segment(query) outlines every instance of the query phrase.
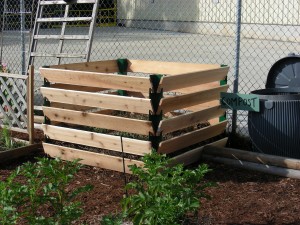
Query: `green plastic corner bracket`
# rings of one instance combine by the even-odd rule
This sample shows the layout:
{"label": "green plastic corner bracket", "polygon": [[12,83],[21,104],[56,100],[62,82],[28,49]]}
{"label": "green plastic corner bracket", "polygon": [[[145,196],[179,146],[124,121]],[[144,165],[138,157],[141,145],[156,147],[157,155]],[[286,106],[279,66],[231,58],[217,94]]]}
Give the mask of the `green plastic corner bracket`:
{"label": "green plastic corner bracket", "polygon": [[[119,59],[115,60],[117,61],[118,68],[119,70],[118,74],[123,75],[127,75],[128,65],[128,60],[124,58]],[[128,96],[127,91],[123,90],[119,90],[117,91],[119,95],[123,96],[127,96],[127,94]]]}

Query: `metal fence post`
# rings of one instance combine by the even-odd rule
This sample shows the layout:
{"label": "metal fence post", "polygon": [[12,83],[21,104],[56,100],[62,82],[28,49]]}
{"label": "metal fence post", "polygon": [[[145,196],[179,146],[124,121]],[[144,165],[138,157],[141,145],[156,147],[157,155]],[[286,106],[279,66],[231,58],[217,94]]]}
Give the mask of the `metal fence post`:
{"label": "metal fence post", "polygon": [[[236,40],[235,59],[235,69],[233,87],[233,91],[234,93],[238,93],[239,83],[239,68],[240,56],[240,52],[241,32],[241,25],[242,5],[242,0],[237,0],[237,5],[236,24]],[[232,132],[233,134],[236,133],[237,123],[237,111],[235,110],[233,110],[232,119]]]}
{"label": "metal fence post", "polygon": [[21,42],[21,50],[22,70],[22,74],[25,75],[26,73],[26,67],[25,45],[25,12],[26,14],[25,9],[24,0],[20,0],[20,24]]}

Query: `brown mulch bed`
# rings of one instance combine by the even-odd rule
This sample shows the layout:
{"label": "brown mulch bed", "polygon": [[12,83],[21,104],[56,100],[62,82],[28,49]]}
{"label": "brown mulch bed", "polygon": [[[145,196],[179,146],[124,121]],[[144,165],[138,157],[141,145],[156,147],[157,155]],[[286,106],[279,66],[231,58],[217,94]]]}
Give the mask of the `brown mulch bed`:
{"label": "brown mulch bed", "polygon": [[[210,224],[292,224],[300,224],[300,180],[279,177],[246,170],[238,169],[220,164],[208,163],[213,171],[206,175],[205,180],[216,182],[218,186],[208,189],[208,193],[212,196],[212,200],[202,200],[202,207],[199,212],[199,224],[207,225]],[[77,224],[98,224],[102,216],[120,211],[120,201],[124,194],[124,177],[122,173],[115,172],[93,167],[84,166],[76,176],[72,186],[81,186],[87,184],[91,184],[95,186],[91,192],[82,194],[80,198],[82,202],[85,213]],[[23,162],[30,159],[24,159],[19,161],[0,166],[0,180],[4,180],[11,172],[15,168]]]}

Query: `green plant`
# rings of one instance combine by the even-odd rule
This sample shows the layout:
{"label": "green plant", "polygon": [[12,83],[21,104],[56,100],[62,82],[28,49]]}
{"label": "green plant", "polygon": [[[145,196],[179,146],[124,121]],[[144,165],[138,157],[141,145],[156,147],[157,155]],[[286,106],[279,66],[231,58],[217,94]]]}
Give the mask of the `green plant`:
{"label": "green plant", "polygon": [[11,138],[11,134],[8,126],[4,123],[4,125],[1,130],[0,135],[0,144],[3,149],[6,150],[12,149],[20,147],[25,146],[25,143],[21,142],[12,141],[14,140]]}
{"label": "green plant", "polygon": [[[91,190],[92,186],[88,185],[71,190],[68,191],[68,186],[81,166],[78,161],[68,162],[63,162],[59,159],[38,158],[37,163],[26,163],[10,175],[6,182],[2,182],[0,186],[1,199],[0,212],[3,215],[0,218],[0,223],[4,225],[10,216],[13,220],[6,224],[16,224],[18,218],[22,218],[32,225],[37,224],[52,224],[67,225],[81,216],[83,212],[81,208],[81,203],[73,199],[79,194]],[[23,184],[14,180],[18,176],[22,177],[25,181]],[[49,213],[45,213],[45,209]]]}
{"label": "green plant", "polygon": [[211,183],[201,183],[203,176],[209,171],[208,166],[204,164],[193,170],[185,170],[183,165],[176,165],[170,168],[168,157],[155,153],[144,156],[143,160],[144,164],[143,168],[137,167],[136,165],[130,166],[132,173],[138,177],[137,181],[129,183],[126,187],[128,189],[134,190],[136,193],[122,199],[122,204],[124,215],[131,218],[134,225],[146,224],[153,225],[174,225],[179,224],[182,219],[189,213],[197,212],[200,206],[200,198],[210,198],[204,191],[205,188],[214,185]]}
{"label": "green plant", "polygon": [[121,225],[123,224],[122,215],[107,215],[103,217],[101,221],[101,225]]}
{"label": "green plant", "polygon": [[18,203],[22,203],[23,189],[21,184],[14,182],[14,180],[19,173],[19,170],[16,170],[8,177],[6,182],[0,182],[0,221],[2,225],[6,225],[17,224],[17,221],[21,214],[17,212]]}

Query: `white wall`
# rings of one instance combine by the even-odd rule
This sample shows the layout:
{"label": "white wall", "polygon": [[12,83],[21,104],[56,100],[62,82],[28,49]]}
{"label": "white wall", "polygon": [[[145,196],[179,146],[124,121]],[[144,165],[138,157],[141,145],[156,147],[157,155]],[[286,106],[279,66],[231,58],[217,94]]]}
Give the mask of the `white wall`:
{"label": "white wall", "polygon": [[[123,0],[118,0],[118,19],[129,27],[134,27],[152,29],[160,29],[181,32],[185,32],[231,36],[235,36],[236,6],[236,0]],[[242,0],[242,37],[251,38],[300,42],[300,0]],[[219,1],[219,3],[213,3]]]}
{"label": "white wall", "polygon": [[[211,22],[235,22],[236,0],[219,0],[219,4],[212,3],[218,0],[118,0],[118,17],[121,19],[148,20],[180,21]],[[300,0],[243,0],[243,14],[242,21],[243,23],[287,25],[300,25]]]}

